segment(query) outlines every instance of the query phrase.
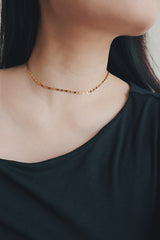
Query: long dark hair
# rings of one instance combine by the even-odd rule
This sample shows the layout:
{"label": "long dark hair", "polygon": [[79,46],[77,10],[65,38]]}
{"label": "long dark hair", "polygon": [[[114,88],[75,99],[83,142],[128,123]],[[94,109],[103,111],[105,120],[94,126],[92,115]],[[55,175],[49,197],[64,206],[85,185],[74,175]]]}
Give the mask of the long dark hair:
{"label": "long dark hair", "polygon": [[[37,0],[2,0],[1,13],[0,48],[0,68],[6,68],[26,63],[32,51],[36,39],[38,27],[41,15],[39,1]],[[107,69],[109,72],[113,74],[127,82],[131,81],[144,88],[149,89],[153,92],[160,92],[160,81],[157,77],[151,65],[147,55],[148,51],[146,40],[146,33],[139,36],[120,36],[114,39],[111,45],[108,62]]]}

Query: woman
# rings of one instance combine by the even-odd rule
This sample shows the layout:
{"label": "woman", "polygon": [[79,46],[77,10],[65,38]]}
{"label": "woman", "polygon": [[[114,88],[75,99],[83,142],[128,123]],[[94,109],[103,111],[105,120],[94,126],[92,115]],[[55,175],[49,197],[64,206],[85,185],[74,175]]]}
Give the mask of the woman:
{"label": "woman", "polygon": [[160,83],[149,64],[146,53],[145,39],[147,30],[155,23],[160,9],[160,0],[143,0],[139,1],[117,0],[90,0],[86,1],[76,0],[38,0],[2,0],[1,37],[0,104],[1,109],[0,126],[1,137],[0,144],[0,239],[7,240],[29,239],[36,240],[70,239],[114,240],[121,239],[125,240],[160,239],[159,223],[160,219],[160,98]]}

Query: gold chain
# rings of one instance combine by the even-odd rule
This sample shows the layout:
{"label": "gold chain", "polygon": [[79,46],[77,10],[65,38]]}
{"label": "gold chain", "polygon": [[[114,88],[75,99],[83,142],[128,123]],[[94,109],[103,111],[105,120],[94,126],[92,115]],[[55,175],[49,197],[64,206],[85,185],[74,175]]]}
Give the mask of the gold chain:
{"label": "gold chain", "polygon": [[30,75],[35,82],[42,87],[47,89],[59,91],[71,93],[76,94],[81,94],[85,95],[83,94],[88,94],[92,92],[101,86],[107,78],[109,74],[108,70],[107,73],[105,77],[99,85],[94,88],[88,91],[79,91],[67,90],[58,88],[50,87],[47,86],[42,84],[42,83],[37,80],[37,79],[33,74],[29,68],[29,65],[27,61],[26,66],[28,71]]}

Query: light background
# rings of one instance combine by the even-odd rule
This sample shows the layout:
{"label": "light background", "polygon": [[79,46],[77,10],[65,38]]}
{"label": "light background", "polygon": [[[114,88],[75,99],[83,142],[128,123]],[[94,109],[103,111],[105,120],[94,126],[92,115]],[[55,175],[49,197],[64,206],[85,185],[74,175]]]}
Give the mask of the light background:
{"label": "light background", "polygon": [[156,22],[155,23],[147,32],[147,44],[149,51],[153,58],[153,60],[148,54],[151,64],[155,71],[157,76],[159,79],[160,81],[160,13],[159,15]]}

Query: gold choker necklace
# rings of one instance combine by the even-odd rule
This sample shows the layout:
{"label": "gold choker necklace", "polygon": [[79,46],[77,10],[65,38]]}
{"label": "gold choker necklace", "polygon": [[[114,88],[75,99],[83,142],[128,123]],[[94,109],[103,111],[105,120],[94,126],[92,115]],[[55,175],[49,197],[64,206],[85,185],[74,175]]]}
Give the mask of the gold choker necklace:
{"label": "gold choker necklace", "polygon": [[50,90],[54,90],[58,91],[71,93],[76,94],[80,94],[85,95],[83,94],[88,94],[94,91],[98,88],[104,83],[107,78],[109,74],[108,70],[107,73],[105,77],[99,85],[94,88],[88,91],[81,91],[69,90],[57,88],[51,87],[44,85],[39,81],[37,79],[34,75],[29,68],[29,65],[27,61],[26,66],[28,71],[30,75],[35,82],[42,87]]}

